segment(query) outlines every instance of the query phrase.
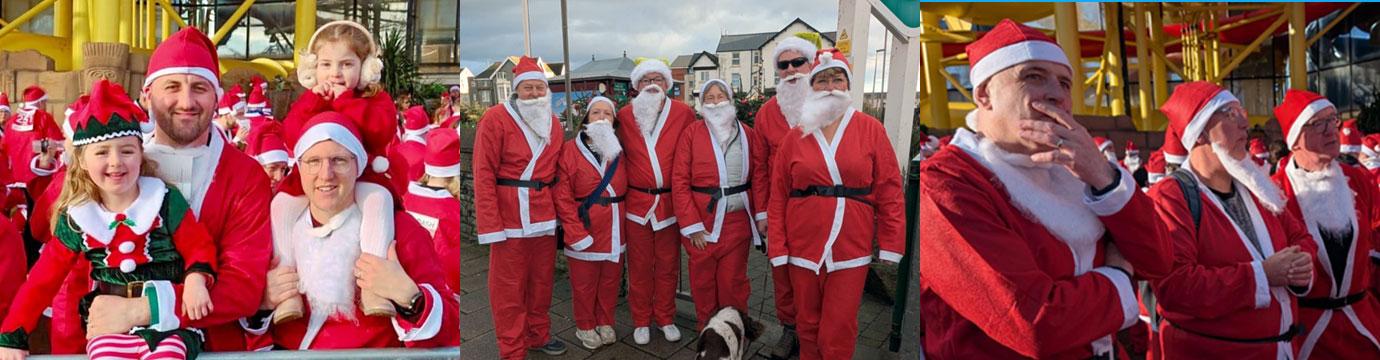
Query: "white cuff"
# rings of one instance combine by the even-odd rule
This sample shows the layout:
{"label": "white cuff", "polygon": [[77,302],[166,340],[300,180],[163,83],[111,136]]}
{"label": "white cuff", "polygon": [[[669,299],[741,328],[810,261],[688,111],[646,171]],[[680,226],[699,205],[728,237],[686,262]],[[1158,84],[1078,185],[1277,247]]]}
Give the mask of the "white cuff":
{"label": "white cuff", "polygon": [[60,166],[56,160],[53,165],[53,169],[43,169],[37,165],[40,157],[36,156],[31,159],[30,166],[30,170],[36,175],[41,177],[46,176],[50,176],[57,172],[57,170]]}
{"label": "white cuff", "polygon": [[1314,283],[1314,278],[1310,278],[1307,286],[1300,292],[1294,292],[1294,286],[1286,286],[1289,292],[1297,297],[1301,297],[1304,296],[1310,292]]}
{"label": "white cuff", "polygon": [[587,236],[582,239],[578,242],[570,245],[570,248],[575,251],[583,251],[591,246],[594,241],[592,236]]}
{"label": "white cuff", "polygon": [[1091,270],[1106,277],[1112,282],[1116,289],[1121,307],[1124,315],[1122,326],[1118,329],[1125,329],[1136,323],[1139,319],[1139,303],[1135,296],[1131,280],[1126,274],[1118,270],[1106,267],[1099,267]]}
{"label": "white cuff", "polygon": [[1372,259],[1376,260],[1380,260],[1380,251],[1374,250],[1370,250],[1369,254]]}
{"label": "white cuff", "polygon": [[271,327],[273,316],[273,312],[270,312],[260,328],[255,328],[251,327],[248,321],[248,317],[240,318],[238,321],[242,329],[252,335],[263,335]]}
{"label": "white cuff", "polygon": [[884,250],[879,251],[879,257],[881,260],[895,262],[900,262],[903,256],[901,254]]}
{"label": "white cuff", "polygon": [[502,231],[499,231],[491,233],[483,234],[478,235],[477,239],[480,244],[489,244],[498,242],[506,240],[506,234]]}
{"label": "white cuff", "polygon": [[420,324],[412,324],[411,329],[402,329],[396,316],[391,319],[395,331],[399,337],[399,341],[408,342],[420,341],[430,339],[438,334],[442,324],[445,306],[439,293],[429,284],[420,284],[419,287],[422,292],[428,296],[427,313],[425,317]]}
{"label": "white cuff", "polygon": [[1252,265],[1256,287],[1254,293],[1254,309],[1260,309],[1267,308],[1270,304],[1271,300],[1270,293],[1270,286],[1264,271],[1262,261],[1255,261],[1250,264]]}
{"label": "white cuff", "polygon": [[765,221],[767,218],[767,213],[765,212],[760,212],[755,215],[755,220],[760,221]]}
{"label": "white cuff", "polygon": [[1117,169],[1120,180],[1118,186],[1109,192],[1099,197],[1093,195],[1091,189],[1087,187],[1084,188],[1084,202],[1097,216],[1109,216],[1118,212],[1128,203],[1137,190],[1135,181],[1129,172],[1114,163],[1111,164]]}
{"label": "white cuff", "polygon": [[784,256],[779,256],[771,259],[770,262],[773,267],[784,265],[786,264],[788,260],[788,256],[782,255]]}
{"label": "white cuff", "polygon": [[680,228],[680,232],[683,236],[688,237],[692,234],[698,232],[705,231],[705,227],[703,223],[699,222],[685,227]]}
{"label": "white cuff", "polygon": [[181,328],[181,324],[176,312],[178,302],[175,290],[171,282],[165,280],[147,281],[144,285],[143,297],[147,298],[150,306],[150,320],[149,329],[162,332],[175,330]]}

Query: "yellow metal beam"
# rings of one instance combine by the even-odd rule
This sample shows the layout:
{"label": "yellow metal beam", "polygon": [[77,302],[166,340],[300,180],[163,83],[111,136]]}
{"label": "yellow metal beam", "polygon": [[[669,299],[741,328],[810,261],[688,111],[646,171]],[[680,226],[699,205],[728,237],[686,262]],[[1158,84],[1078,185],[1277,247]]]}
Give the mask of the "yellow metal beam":
{"label": "yellow metal beam", "polygon": [[92,27],[90,38],[90,42],[102,42],[111,43],[120,42],[120,22],[122,21],[120,13],[120,5],[123,1],[116,1],[109,0],[105,1],[92,1],[89,17]]}
{"label": "yellow metal beam", "polygon": [[245,0],[227,20],[220,27],[212,37],[211,39],[212,43],[218,44],[235,26],[239,21],[248,11],[255,1],[256,0]]}
{"label": "yellow metal beam", "polygon": [[72,0],[73,9],[71,45],[70,57],[71,61],[74,66],[84,66],[84,56],[83,51],[74,51],[77,49],[84,49],[84,45],[88,42],[90,31],[90,18],[91,8],[89,2],[85,0]]}
{"label": "yellow metal beam", "polygon": [[[1153,50],[1158,57],[1151,57],[1150,67],[1154,92],[1154,101],[1153,108],[1157,109],[1167,101],[1169,92],[1167,81],[1168,77],[1166,70],[1166,65],[1170,65],[1163,53],[1164,39],[1162,16],[1162,9],[1163,3],[1155,3],[1155,7],[1146,6],[1146,14],[1141,15],[1143,20],[1148,16],[1148,31],[1150,35],[1151,44],[1147,46],[1147,50]],[[1168,120],[1158,113],[1145,124],[1147,128],[1163,128]],[[1152,104],[1144,104],[1141,106],[1147,106]]]}
{"label": "yellow metal beam", "polygon": [[1076,114],[1082,114],[1085,107],[1084,78],[1081,54],[1081,47],[1078,36],[1078,27],[1079,19],[1076,4],[1068,2],[1054,3],[1054,10],[1057,40],[1063,49],[1070,65],[1073,65],[1071,94],[1072,112]]}
{"label": "yellow metal beam", "polygon": [[1289,3],[1287,16],[1290,27],[1288,34],[1289,50],[1289,56],[1288,60],[1290,88],[1300,90],[1307,90],[1306,55],[1306,21],[1303,3]]}
{"label": "yellow metal beam", "polygon": [[31,19],[35,17],[54,4],[57,0],[44,0],[16,18],[14,21],[7,24],[0,28],[0,39],[3,39],[8,34],[15,31],[19,26],[24,24]]}
{"label": "yellow metal beam", "polygon": [[[1106,61],[1106,76],[1109,88],[1111,113],[1115,116],[1126,115],[1126,108],[1124,88],[1125,82],[1122,72],[1125,60],[1122,56],[1123,48],[1121,48],[1123,33],[1122,28],[1112,26],[1115,28],[1105,31],[1106,39],[1104,43],[1104,57]],[[1118,10],[1119,5],[1115,3],[1104,3],[1104,24],[1116,24],[1121,23],[1122,12]]]}
{"label": "yellow metal beam", "polygon": [[4,37],[4,41],[0,41],[0,51],[15,51],[34,50],[54,60],[55,71],[70,71],[74,70],[72,53],[77,51],[73,51],[71,39],[52,36],[21,32],[15,32]]}
{"label": "yellow metal beam", "polygon": [[945,78],[949,84],[953,85],[956,90],[959,91],[962,96],[970,102],[975,101],[971,93],[964,87],[947,71],[940,71],[939,74]]}
{"label": "yellow metal beam", "polygon": [[1362,3],[1356,2],[1345,9],[1335,18],[1325,26],[1318,31],[1313,37],[1307,40],[1305,47],[1310,47],[1320,39],[1325,34],[1344,19]]}
{"label": "yellow metal beam", "polygon": [[[176,23],[179,27],[179,29],[188,27],[188,25],[181,17],[177,12],[170,4],[167,0],[156,0],[163,9],[166,15]],[[169,36],[172,34],[168,34]]]}
{"label": "yellow metal beam", "polygon": [[145,48],[154,48],[157,44],[156,30],[157,20],[157,15],[156,6],[152,0],[143,0],[145,9],[145,16],[144,20],[145,24]]}
{"label": "yellow metal beam", "polygon": [[294,63],[300,64],[300,57],[303,51],[306,50],[307,45],[316,29],[316,9],[317,5],[316,0],[301,0],[296,2],[294,43]]}
{"label": "yellow metal beam", "polygon": [[[1218,33],[1266,19],[1273,16],[1279,15],[1283,12],[1279,10],[1274,10],[1259,15],[1244,19],[1243,20],[1224,25],[1215,29]],[[1169,40],[1164,46],[1169,46],[1182,43],[1184,38]]]}
{"label": "yellow metal beam", "polygon": [[1147,130],[1147,126],[1152,123],[1149,119],[1153,117],[1155,112],[1151,111],[1154,107],[1153,88],[1151,81],[1151,68],[1149,64],[1151,56],[1148,52],[1149,42],[1145,31],[1146,16],[1147,6],[1142,3],[1134,3],[1134,15],[1128,18],[1132,20],[1129,25],[1135,35],[1137,64],[1137,75],[1138,85],[1137,92],[1139,104],[1138,110],[1140,115],[1136,126],[1138,130]]}
{"label": "yellow metal beam", "polygon": [[118,13],[117,17],[118,21],[118,41],[123,44],[132,45],[132,36],[131,32],[134,25],[132,0],[105,0],[101,2],[113,2],[118,4]]}
{"label": "yellow metal beam", "polygon": [[58,0],[54,8],[54,36],[64,38],[70,38],[72,30],[72,0]]}
{"label": "yellow metal beam", "polygon": [[1249,56],[1258,50],[1264,40],[1272,37],[1270,34],[1284,24],[1289,19],[1282,17],[1278,19],[1253,41],[1247,45],[1245,50],[1239,52],[1233,58],[1225,67],[1221,68],[1221,71],[1210,80],[1215,83],[1219,83],[1237,67]]}
{"label": "yellow metal beam", "polygon": [[[927,92],[927,102],[930,106],[928,126],[944,129],[955,128],[960,125],[951,122],[948,103],[946,82],[944,78],[947,72],[942,65],[942,44],[937,42],[921,42],[921,49],[923,76],[923,86]],[[936,26],[932,28],[926,27],[921,29],[922,35],[940,31],[937,26],[942,19],[940,15],[930,12],[922,11],[922,23]]]}

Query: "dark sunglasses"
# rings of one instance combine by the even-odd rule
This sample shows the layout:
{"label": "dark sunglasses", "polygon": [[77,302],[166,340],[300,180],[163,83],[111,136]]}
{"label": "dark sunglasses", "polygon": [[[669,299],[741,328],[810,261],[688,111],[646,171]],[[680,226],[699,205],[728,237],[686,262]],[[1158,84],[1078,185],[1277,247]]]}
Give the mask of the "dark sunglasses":
{"label": "dark sunglasses", "polygon": [[805,57],[799,57],[791,60],[779,61],[776,63],[778,70],[783,70],[787,69],[791,67],[800,67],[806,64],[809,60]]}

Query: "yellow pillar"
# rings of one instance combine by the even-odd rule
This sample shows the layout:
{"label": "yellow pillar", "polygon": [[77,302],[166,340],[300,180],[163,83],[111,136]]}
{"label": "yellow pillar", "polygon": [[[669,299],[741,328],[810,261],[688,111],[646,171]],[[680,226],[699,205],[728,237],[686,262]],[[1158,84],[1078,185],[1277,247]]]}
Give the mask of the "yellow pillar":
{"label": "yellow pillar", "polygon": [[[161,37],[159,41],[160,42],[168,37],[172,35],[171,26],[172,21],[171,18],[171,14],[165,11],[156,11],[159,15],[160,23],[160,27]],[[154,6],[158,6],[155,2]],[[156,2],[156,0],[151,0]]]}
{"label": "yellow pillar", "polygon": [[84,66],[84,57],[82,49],[89,38],[90,21],[89,14],[91,10],[86,0],[70,0],[72,12],[71,34],[72,42],[72,67],[79,68]]}
{"label": "yellow pillar", "polygon": [[153,0],[144,0],[145,10],[144,22],[145,24],[145,36],[144,43],[146,48],[154,48],[156,44],[156,7]]}
{"label": "yellow pillar", "polygon": [[1306,37],[1305,28],[1307,23],[1303,3],[1287,3],[1286,9],[1290,27],[1288,32],[1289,50],[1289,58],[1288,60],[1290,89],[1307,90],[1306,49]]}
{"label": "yellow pillar", "polygon": [[96,1],[89,3],[91,6],[87,15],[91,25],[90,42],[120,42],[120,24],[120,2],[116,1]]}
{"label": "yellow pillar", "polygon": [[1125,65],[1125,61],[1122,57],[1122,50],[1121,46],[1123,33],[1123,28],[1116,27],[1121,16],[1120,8],[1115,3],[1107,3],[1103,5],[1105,10],[1104,21],[1106,33],[1104,49],[1108,50],[1105,55],[1108,66],[1106,75],[1108,80],[1111,101],[1110,105],[1112,116],[1127,115],[1124,88],[1125,79],[1123,77],[1122,69]]}
{"label": "yellow pillar", "polygon": [[[921,49],[923,68],[923,85],[927,93],[927,100],[930,109],[929,116],[931,126],[947,129],[956,128],[964,124],[958,123],[951,123],[949,116],[948,96],[945,78],[939,73],[945,70],[942,63],[942,44],[937,42],[924,42]],[[942,17],[936,13],[922,11],[922,25],[921,30],[922,34],[938,31]],[[906,66],[904,63],[894,66]]]}
{"label": "yellow pillar", "polygon": [[70,38],[72,31],[72,4],[73,0],[60,0],[55,4],[54,11],[54,36],[62,38]]}
{"label": "yellow pillar", "polygon": [[1135,3],[1132,27],[1136,38],[1136,54],[1138,62],[1137,69],[1138,85],[1139,117],[1140,121],[1137,125],[1138,130],[1149,130],[1149,125],[1155,123],[1151,120],[1156,112],[1151,110],[1157,108],[1153,95],[1153,85],[1151,81],[1152,65],[1148,48],[1149,42],[1145,33],[1147,18],[1146,14],[1148,7],[1143,3]]}
{"label": "yellow pillar", "polygon": [[[1167,67],[1163,59],[1157,56],[1150,56],[1151,72],[1154,92],[1155,108],[1157,109],[1167,101],[1169,95]],[[1156,3],[1154,7],[1146,6],[1149,19],[1149,30],[1151,41],[1151,46],[1163,47],[1165,35],[1163,31],[1162,12],[1162,4]],[[1166,122],[1164,118],[1159,112],[1155,112],[1151,128],[1158,129],[1163,127]]]}
{"label": "yellow pillar", "polygon": [[1081,114],[1085,112],[1085,106],[1084,75],[1083,64],[1081,58],[1081,48],[1078,36],[1078,27],[1079,21],[1076,3],[1068,2],[1054,3],[1054,10],[1057,41],[1064,51],[1073,69],[1071,96],[1073,114]]}
{"label": "yellow pillar", "polygon": [[132,44],[132,36],[131,32],[133,19],[132,18],[132,5],[130,0],[104,0],[100,2],[113,2],[118,4],[118,32],[119,42],[126,44]]}
{"label": "yellow pillar", "polygon": [[302,0],[296,2],[294,45],[294,63],[300,65],[300,56],[302,52],[306,47],[316,29],[316,0]]}

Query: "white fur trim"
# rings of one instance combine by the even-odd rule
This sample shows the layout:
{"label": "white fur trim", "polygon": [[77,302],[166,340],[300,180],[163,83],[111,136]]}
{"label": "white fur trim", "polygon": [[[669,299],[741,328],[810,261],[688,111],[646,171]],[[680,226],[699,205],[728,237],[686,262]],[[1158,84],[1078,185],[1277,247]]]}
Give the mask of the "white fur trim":
{"label": "white fur trim", "polygon": [[588,235],[576,243],[570,245],[570,248],[575,251],[583,251],[588,248],[593,244],[593,237]]}
{"label": "white fur trim", "polygon": [[1112,162],[1112,166],[1116,167],[1120,178],[1120,182],[1117,188],[1099,197],[1092,196],[1091,188],[1085,187],[1084,195],[1084,202],[1097,216],[1109,216],[1117,213],[1127,204],[1136,192],[1136,182],[1130,172]]}
{"label": "white fur trim", "polygon": [[[1313,115],[1329,107],[1335,108],[1335,105],[1325,98],[1322,98],[1309,103],[1299,114],[1295,119],[1286,135],[1286,143],[1291,148],[1293,147],[1301,133],[1302,128],[1306,122],[1311,119]],[[1351,152],[1358,152],[1359,151],[1349,151]]]}
{"label": "white fur trim", "polygon": [[784,265],[786,264],[788,260],[788,256],[784,255],[782,255],[770,259],[770,262],[773,267]]}
{"label": "white fur trim", "polygon": [[1339,148],[1341,152],[1348,153],[1358,153],[1362,151],[1363,147],[1360,145],[1340,145]]}
{"label": "white fur trim", "polygon": [[35,155],[30,162],[30,170],[36,175],[41,177],[46,176],[52,175],[56,173],[60,167],[55,160],[55,162],[52,169],[43,169],[38,166],[39,157]]}
{"label": "white fur trim", "polygon": [[[641,89],[640,82],[641,78],[653,72],[661,74],[665,77],[668,87],[672,86],[673,80],[668,64],[658,59],[646,59],[636,66],[630,74],[630,80],[633,88]],[[670,89],[663,89],[664,92]]]}
{"label": "white fur trim", "polygon": [[702,84],[698,90],[699,96],[702,104],[705,94],[705,90],[707,90],[708,86],[715,83],[720,84],[727,94],[729,101],[734,100],[734,95],[731,88],[727,83],[720,79],[714,78],[716,79],[711,79]]}
{"label": "white fur trim", "polygon": [[813,64],[812,56],[819,50],[815,45],[804,39],[794,36],[789,36],[777,44],[773,54],[771,67],[775,67],[774,62],[781,61],[780,57],[783,52],[790,50],[799,52],[810,61],[809,65]]}
{"label": "white fur trim", "polygon": [[701,221],[700,223],[690,224],[692,225],[682,227],[679,232],[684,236],[688,237],[693,234],[699,232],[706,230],[704,225]]}
{"label": "white fur trim", "polygon": [[543,82],[543,84],[548,84],[547,80],[544,73],[540,71],[529,71],[516,75],[513,81],[513,87],[515,91],[522,81],[535,80],[539,80]]}
{"label": "white fur trim", "polygon": [[479,234],[477,239],[480,244],[489,244],[498,242],[503,241],[507,239],[506,235],[504,231],[498,231],[494,232],[485,234]]}
{"label": "white fur trim", "polygon": [[1253,270],[1255,285],[1255,289],[1253,297],[1253,305],[1255,309],[1261,309],[1269,307],[1271,301],[1270,290],[1270,286],[1264,271],[1262,261],[1254,261],[1250,263]]}
{"label": "white fur trim", "polygon": [[850,88],[852,87],[851,80],[852,82],[851,71],[848,65],[841,61],[835,60],[830,53],[817,54],[816,65],[811,71],[810,78],[811,82],[816,74],[825,70],[832,68],[839,68],[843,69],[845,76],[849,81]]}
{"label": "white fur trim", "polygon": [[389,169],[390,163],[386,157],[382,156],[378,156],[373,158],[372,163],[372,170],[377,173],[384,173]]}
{"label": "white fur trim", "polygon": [[35,107],[41,102],[48,100],[48,95],[45,93],[44,95],[35,100],[31,101],[24,102],[25,107],[28,108]]}
{"label": "white fur trim", "polygon": [[362,143],[355,135],[342,125],[334,123],[320,123],[309,128],[302,134],[293,150],[299,157],[315,144],[324,141],[333,141],[344,147],[356,157],[357,165],[357,176],[363,175],[368,158]]}
{"label": "white fur trim", "polygon": [[1130,278],[1120,271],[1106,267],[1093,268],[1092,271],[1107,277],[1115,287],[1124,316],[1122,326],[1118,329],[1125,329],[1136,323],[1139,318],[1139,304]]}
{"label": "white fur trim", "polygon": [[427,317],[421,321],[420,326],[414,325],[413,329],[406,330],[401,327],[396,317],[391,319],[395,330],[399,337],[399,341],[408,342],[412,342],[425,340],[433,338],[438,334],[442,324],[444,311],[445,307],[439,292],[430,284],[423,283],[418,285],[420,291],[427,297]]}
{"label": "white fur trim", "polygon": [[1166,163],[1173,164],[1181,164],[1188,159],[1186,155],[1175,155],[1167,153],[1163,153],[1166,161]]}
{"label": "white fur trim", "polygon": [[220,87],[219,75],[207,68],[199,67],[169,67],[157,70],[153,73],[146,76],[143,86],[145,88],[149,87],[158,78],[166,75],[183,74],[187,74],[199,76],[209,81],[216,92],[216,97],[221,98],[224,94],[224,90]]}
{"label": "white fur trim", "polygon": [[1240,102],[1237,98],[1227,90],[1222,90],[1215,95],[1211,100],[1195,113],[1194,117],[1190,121],[1185,127],[1180,140],[1183,145],[1184,149],[1191,151],[1202,133],[1205,129],[1207,123],[1217,109],[1232,102]]}
{"label": "white fur trim", "polygon": [[428,164],[424,164],[425,170],[425,174],[435,177],[453,177],[460,176],[461,172],[461,164],[458,163],[450,166],[435,166]]}
{"label": "white fur trim", "polygon": [[286,151],[280,150],[273,150],[254,156],[254,157],[261,165],[265,165],[273,163],[281,162],[285,163],[289,161],[289,158]]}
{"label": "white fur trim", "polygon": [[596,96],[592,98],[587,106],[586,111],[588,111],[588,106],[592,106],[593,103],[598,102],[602,102],[607,104],[617,113],[617,105],[611,100],[606,97],[602,96]]}
{"label": "white fur trim", "polygon": [[979,86],[992,76],[1005,69],[1024,62],[1036,60],[1045,60],[1065,65],[1072,71],[1073,67],[1069,64],[1067,56],[1059,45],[1047,41],[1029,40],[1008,45],[991,52],[982,58],[970,71],[971,82],[975,87]]}
{"label": "white fur trim", "polygon": [[902,254],[884,250],[879,251],[879,257],[881,260],[895,262],[900,262],[903,256]]}
{"label": "white fur trim", "polygon": [[252,335],[261,335],[265,334],[271,325],[272,321],[272,313],[271,311],[265,319],[263,319],[261,327],[255,328],[251,327],[248,320],[249,317],[240,318],[238,322],[243,330]]}

